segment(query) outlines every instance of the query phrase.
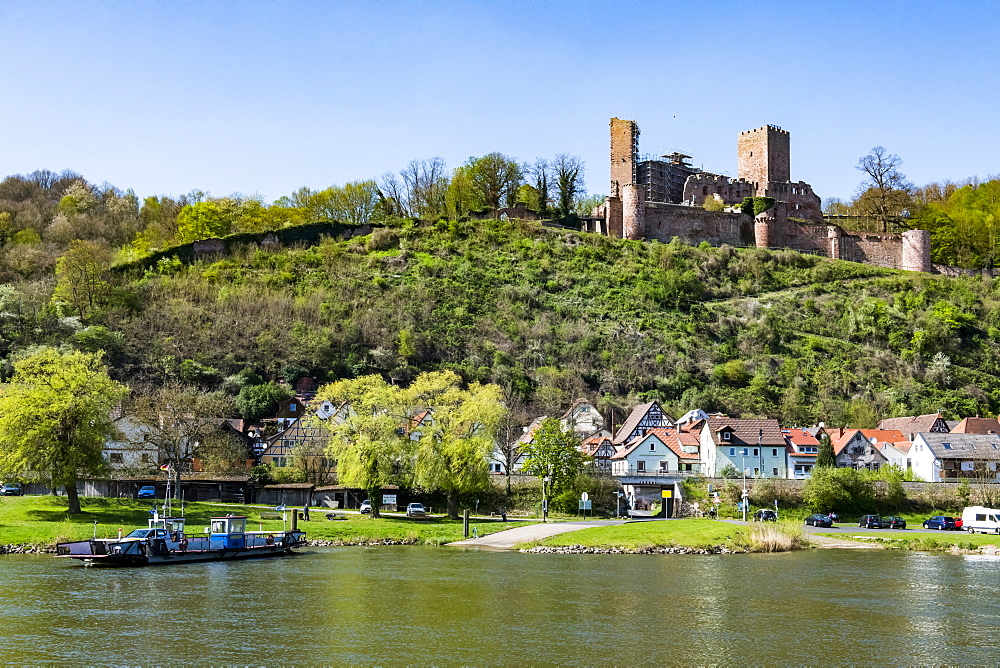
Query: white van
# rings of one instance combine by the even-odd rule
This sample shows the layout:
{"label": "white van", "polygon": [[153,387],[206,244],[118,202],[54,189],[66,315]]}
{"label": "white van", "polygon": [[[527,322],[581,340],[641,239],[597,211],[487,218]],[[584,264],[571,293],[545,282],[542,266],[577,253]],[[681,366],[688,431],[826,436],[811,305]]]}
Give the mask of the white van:
{"label": "white van", "polygon": [[983,533],[996,533],[1000,536],[1000,509],[995,509],[979,506],[973,506],[964,508],[962,515],[963,528],[970,533],[982,532]]}

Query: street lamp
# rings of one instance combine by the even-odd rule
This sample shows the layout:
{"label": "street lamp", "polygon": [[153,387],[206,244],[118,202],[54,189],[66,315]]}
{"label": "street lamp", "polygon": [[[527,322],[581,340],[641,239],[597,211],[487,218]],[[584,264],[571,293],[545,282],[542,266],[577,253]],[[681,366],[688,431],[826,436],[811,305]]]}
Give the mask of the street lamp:
{"label": "street lamp", "polygon": [[616,499],[616,517],[621,517],[620,508],[620,503],[621,497],[623,493],[619,491],[615,491]]}
{"label": "street lamp", "polygon": [[547,509],[546,488],[546,484],[551,482],[551,478],[548,476],[544,476],[542,481],[543,485],[542,493],[543,491],[542,505],[543,523],[547,523]]}
{"label": "street lamp", "polygon": [[746,482],[746,472],[745,459],[748,453],[748,448],[743,448],[741,451],[743,467],[742,465],[743,481],[742,504],[743,512],[743,521],[747,522],[748,498],[748,494]]}

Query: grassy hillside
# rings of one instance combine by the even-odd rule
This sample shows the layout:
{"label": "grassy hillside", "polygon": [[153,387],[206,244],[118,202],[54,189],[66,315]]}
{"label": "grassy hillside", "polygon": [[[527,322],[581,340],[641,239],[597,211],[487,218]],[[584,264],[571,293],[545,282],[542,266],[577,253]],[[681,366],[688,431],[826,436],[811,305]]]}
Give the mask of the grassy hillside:
{"label": "grassy hillside", "polygon": [[658,398],[673,413],[696,407],[742,416],[771,416],[790,422],[869,425],[883,416],[940,411],[952,416],[994,413],[1000,405],[998,351],[1000,320],[997,292],[991,280],[939,278],[785,252],[624,241],[519,223],[477,221],[383,228],[366,237],[274,252],[253,249],[212,262],[161,262],[156,270],[119,274],[83,323],[59,317],[41,303],[44,287],[21,288],[21,319],[0,329],[7,352],[33,343],[71,339],[80,347],[108,349],[115,374],[132,384],[157,383],[172,378],[205,386],[234,387],[223,380],[248,368],[265,379],[312,374],[323,380],[379,371],[404,382],[423,369],[453,368],[469,380],[498,383],[536,414],[561,411],[577,396],[592,397],[619,421],[632,400]]}

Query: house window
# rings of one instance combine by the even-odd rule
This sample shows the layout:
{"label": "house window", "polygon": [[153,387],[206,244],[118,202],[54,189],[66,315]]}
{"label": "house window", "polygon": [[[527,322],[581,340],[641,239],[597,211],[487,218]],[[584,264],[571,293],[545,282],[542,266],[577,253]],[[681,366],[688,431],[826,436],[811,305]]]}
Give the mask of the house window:
{"label": "house window", "polygon": [[777,467],[773,467],[775,468],[772,468],[772,476],[777,476],[778,474],[779,469]]}
{"label": "house window", "polygon": [[289,411],[292,412],[296,412],[296,404],[292,403],[289,406]]}
{"label": "house window", "polygon": [[501,473],[501,465],[498,463],[491,463],[490,465],[490,469],[491,473],[493,473],[497,474]]}
{"label": "house window", "polygon": [[655,451],[655,443],[650,443],[650,450],[651,452]]}
{"label": "house window", "polygon": [[945,449],[950,450],[954,449],[951,443],[942,443],[942,447]]}
{"label": "house window", "polygon": [[722,432],[722,437],[724,441],[730,441],[731,439],[731,432],[727,431],[723,431],[725,432]]}
{"label": "house window", "polygon": [[662,472],[666,472],[668,469],[668,462],[666,461],[660,461],[659,464],[659,471]]}
{"label": "house window", "polygon": [[753,456],[759,456],[759,449],[755,448],[753,450]]}
{"label": "house window", "polygon": [[729,454],[731,457],[735,456],[735,453],[736,449],[734,448],[730,448],[729,450]]}
{"label": "house window", "polygon": [[773,457],[777,457],[778,456],[778,452],[777,449],[772,449],[772,455]]}
{"label": "house window", "polygon": [[637,472],[645,472],[645,461],[641,460],[637,462],[636,468]]}
{"label": "house window", "polygon": [[109,461],[113,464],[119,464],[123,463],[124,459],[122,453],[110,453]]}
{"label": "house window", "polygon": [[760,473],[760,469],[755,467],[753,475],[757,477]]}

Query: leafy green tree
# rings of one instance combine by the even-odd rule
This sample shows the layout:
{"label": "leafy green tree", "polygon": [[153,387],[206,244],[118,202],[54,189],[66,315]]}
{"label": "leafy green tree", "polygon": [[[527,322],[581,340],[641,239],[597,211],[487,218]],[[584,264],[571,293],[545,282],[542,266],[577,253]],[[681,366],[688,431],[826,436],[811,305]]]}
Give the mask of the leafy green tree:
{"label": "leafy green tree", "polygon": [[53,295],[55,301],[67,304],[85,320],[95,308],[103,304],[111,290],[107,278],[107,271],[111,263],[112,253],[104,244],[83,240],[74,240],[56,264],[56,285]]}
{"label": "leafy green tree", "polygon": [[817,458],[815,465],[816,468],[836,468],[836,460],[834,451],[830,437],[825,431],[820,435],[819,442],[819,446]]}
{"label": "leafy green tree", "polygon": [[737,478],[741,476],[740,470],[736,466],[730,462],[725,465],[719,472],[719,477],[723,478],[732,479]]}
{"label": "leafy green tree", "polygon": [[379,517],[379,494],[386,485],[409,484],[409,466],[412,457],[413,443],[399,428],[405,418],[402,408],[404,404],[400,388],[387,384],[380,375],[369,375],[353,379],[343,380],[320,388],[317,394],[318,401],[329,400],[336,405],[347,404],[351,408],[343,420],[317,421],[330,431],[330,440],[326,453],[336,461],[337,478],[340,484],[365,490],[372,504],[372,516]]}
{"label": "leafy green tree", "polygon": [[178,234],[182,242],[189,242],[198,240],[225,236],[231,233],[234,222],[236,205],[234,201],[229,199],[213,201],[205,201],[185,206],[177,216],[177,224]]}
{"label": "leafy green tree", "polygon": [[475,383],[462,390],[460,377],[452,371],[422,373],[402,394],[409,414],[427,410],[430,414],[425,423],[414,428],[418,435],[414,467],[414,483],[425,489],[445,493],[449,517],[458,520],[458,500],[460,495],[489,490],[488,462],[495,443],[498,427],[504,411],[500,388],[494,385],[480,385]]}
{"label": "leafy green tree", "polygon": [[583,469],[585,462],[584,456],[580,450],[580,441],[571,430],[564,430],[557,418],[545,418],[533,436],[532,442],[524,448],[525,458],[522,469],[525,474],[541,477],[550,476],[552,489],[554,493],[571,482]]}
{"label": "leafy green tree", "polygon": [[495,211],[502,207],[511,205],[522,180],[522,172],[518,162],[500,153],[494,152],[479,158],[470,158],[466,165],[475,195],[481,204]]}
{"label": "leafy green tree", "polygon": [[47,476],[53,484],[65,486],[69,514],[81,513],[77,489],[78,473],[94,473],[103,469],[102,449],[115,430],[110,417],[112,409],[125,394],[127,388],[109,377],[99,355],[80,352],[62,352],[53,348],[46,348],[15,362],[13,379],[0,396],[0,474],[17,476],[32,472]]}
{"label": "leafy green tree", "polygon": [[240,390],[236,400],[236,406],[244,418],[252,420],[259,419],[273,412],[279,403],[292,397],[294,393],[289,387],[276,384],[272,381],[264,384],[243,386]]}

